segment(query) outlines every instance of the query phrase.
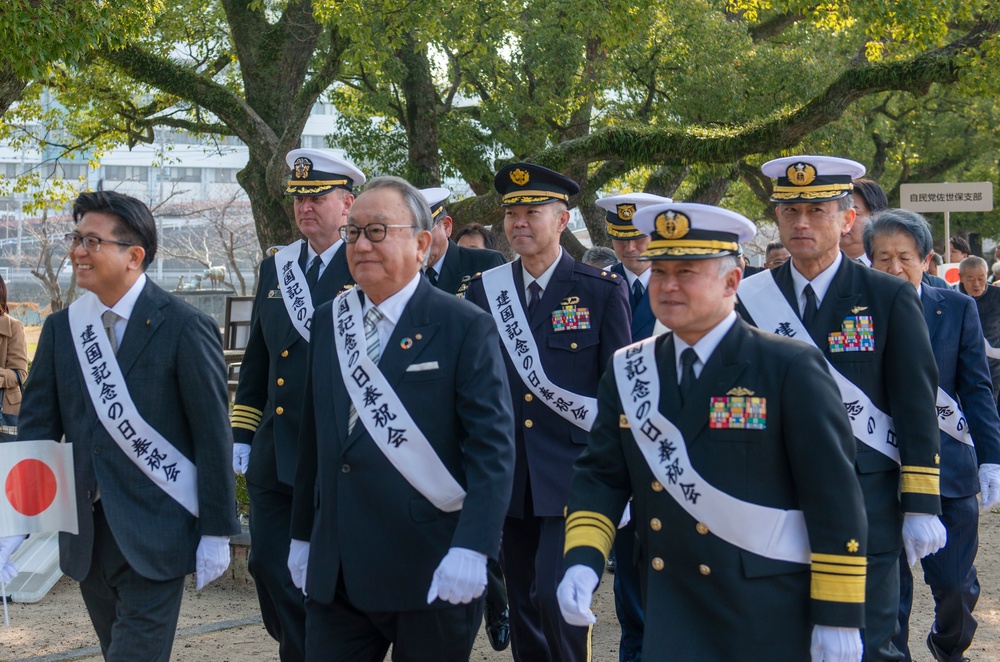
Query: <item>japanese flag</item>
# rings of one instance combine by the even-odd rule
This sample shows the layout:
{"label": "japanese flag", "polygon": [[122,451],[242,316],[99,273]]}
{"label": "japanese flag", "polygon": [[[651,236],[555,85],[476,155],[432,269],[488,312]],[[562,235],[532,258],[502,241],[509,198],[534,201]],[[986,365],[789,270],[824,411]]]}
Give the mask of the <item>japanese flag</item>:
{"label": "japanese flag", "polygon": [[60,531],[78,534],[72,449],[72,445],[50,441],[19,441],[0,444],[0,487],[4,488],[0,502],[0,537],[13,535]]}

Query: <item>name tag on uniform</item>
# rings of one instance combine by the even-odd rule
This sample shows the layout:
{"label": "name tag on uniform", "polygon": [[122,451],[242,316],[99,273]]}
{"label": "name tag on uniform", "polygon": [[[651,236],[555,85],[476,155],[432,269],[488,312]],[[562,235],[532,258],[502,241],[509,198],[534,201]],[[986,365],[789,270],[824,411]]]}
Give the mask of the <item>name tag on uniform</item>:
{"label": "name tag on uniform", "polygon": [[830,333],[828,337],[828,345],[830,353],[853,352],[870,352],[875,350],[873,321],[871,316],[861,315],[852,315],[844,319],[841,332]]}
{"label": "name tag on uniform", "polygon": [[276,289],[274,290],[269,290],[268,293],[267,298],[272,299],[276,299],[274,298],[280,299],[281,295],[280,290]]}

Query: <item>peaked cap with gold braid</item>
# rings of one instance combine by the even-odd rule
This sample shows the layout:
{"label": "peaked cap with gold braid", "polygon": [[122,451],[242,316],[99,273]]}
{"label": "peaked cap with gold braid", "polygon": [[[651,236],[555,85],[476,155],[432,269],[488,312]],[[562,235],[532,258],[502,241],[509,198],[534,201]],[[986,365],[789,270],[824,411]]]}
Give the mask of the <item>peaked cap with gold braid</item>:
{"label": "peaked cap with gold braid", "polygon": [[714,258],[729,255],[737,255],[740,249],[739,244],[752,238],[756,232],[756,227],[749,219],[735,212],[715,206],[693,203],[677,203],[673,202],[648,206],[635,214],[632,222],[639,231],[651,237],[646,251],[640,256],[640,260],[685,260]]}

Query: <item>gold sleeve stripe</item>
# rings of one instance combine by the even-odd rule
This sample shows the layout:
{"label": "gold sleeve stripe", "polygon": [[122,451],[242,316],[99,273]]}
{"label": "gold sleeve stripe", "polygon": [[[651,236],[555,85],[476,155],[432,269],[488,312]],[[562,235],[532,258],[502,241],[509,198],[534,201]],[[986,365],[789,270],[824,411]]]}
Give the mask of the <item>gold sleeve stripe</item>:
{"label": "gold sleeve stripe", "polygon": [[235,405],[231,417],[231,427],[246,429],[252,431],[256,431],[261,421],[263,412],[254,408],[243,405]]}
{"label": "gold sleeve stripe", "polygon": [[933,475],[926,473],[917,473],[903,471],[901,478],[901,491],[904,493],[909,493],[933,495],[939,495],[940,491],[939,484],[940,479],[938,474]]}
{"label": "gold sleeve stripe", "polygon": [[850,576],[866,576],[866,566],[852,566],[836,565],[814,562],[810,565],[813,572],[820,572],[826,574],[830,574]]}
{"label": "gold sleeve stripe", "polygon": [[811,589],[810,594],[812,599],[832,602],[860,604],[865,603],[865,574],[864,569],[860,567],[860,574],[854,575],[829,574],[817,571],[814,565],[811,575]]}
{"label": "gold sleeve stripe", "polygon": [[864,556],[853,556],[815,553],[811,553],[811,560],[813,564],[820,563],[845,565],[854,566],[867,566],[867,558]]}
{"label": "gold sleeve stripe", "polygon": [[937,467],[929,467],[909,465],[905,465],[900,468],[903,473],[911,473],[931,475],[939,475],[941,470]]}
{"label": "gold sleeve stripe", "polygon": [[576,547],[587,546],[595,548],[601,552],[607,561],[615,536],[616,527],[609,519],[600,513],[589,511],[576,511],[569,516],[566,523],[566,535],[564,553]]}

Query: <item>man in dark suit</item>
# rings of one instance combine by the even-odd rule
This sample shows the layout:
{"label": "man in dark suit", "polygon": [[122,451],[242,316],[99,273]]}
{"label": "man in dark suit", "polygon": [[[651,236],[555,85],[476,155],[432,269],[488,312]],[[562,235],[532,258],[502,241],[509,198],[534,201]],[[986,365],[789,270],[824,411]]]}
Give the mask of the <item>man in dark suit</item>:
{"label": "man in dark suit", "polygon": [[328,150],[299,149],[289,152],[286,159],[290,172],[286,194],[293,196],[295,219],[303,238],[262,261],[259,272],[250,333],[241,368],[232,416],[234,442],[234,471],[246,474],[250,505],[250,531],[252,543],[248,566],[254,579],[265,627],[278,644],[282,662],[302,661],[304,655],[305,613],[302,593],[293,585],[287,567],[292,498],[312,311],[353,283],[339,231],[354,200],[353,187],[365,183],[365,175],[352,164]]}
{"label": "man in dark suit", "polygon": [[740,303],[749,321],[766,330],[815,344],[823,353],[837,382],[858,443],[856,466],[865,499],[869,533],[864,636],[866,660],[899,660],[903,656],[891,643],[898,627],[899,578],[898,559],[903,548],[912,563],[944,546],[945,530],[937,516],[940,512],[939,481],[940,443],[935,409],[937,373],[919,300],[910,286],[844,257],[838,245],[843,234],[849,231],[855,215],[850,195],[853,179],[864,174],[864,166],[853,161],[820,155],[777,159],[764,164],[763,173],[778,180],[773,192],[780,238],[792,257],[786,264],[745,280],[740,289]]}
{"label": "man in dark suit", "polygon": [[620,350],[600,383],[598,416],[586,449],[575,465],[566,526],[566,573],[558,591],[565,619],[577,624],[593,623],[590,601],[615,531],[614,519],[631,494],[636,516],[646,609],[644,660],[797,660],[859,660],[861,652],[860,627],[863,623],[866,526],[862,494],[853,469],[854,446],[835,386],[817,349],[753,329],[737,318],[732,308],[742,269],[737,260],[738,242],[754,236],[754,224],[734,212],[700,204],[666,203],[637,212],[636,228],[651,236],[644,258],[654,260],[649,288],[654,313],[672,332]]}
{"label": "man in dark suit", "polygon": [[[986,342],[994,349],[1000,348],[1000,287],[990,286],[987,281],[987,263],[982,257],[972,256],[964,259],[959,265],[960,277],[958,291],[972,297],[975,301]],[[988,361],[995,401],[1000,408],[1000,354],[990,350]]]}
{"label": "man in dark suit", "polygon": [[451,239],[453,220],[448,213],[445,204],[451,193],[447,188],[438,187],[420,190],[431,210],[434,226],[431,232],[432,242],[428,252],[427,263],[424,274],[433,285],[447,293],[464,297],[471,279],[476,274],[504,264],[506,260],[501,252],[491,250],[460,247]]}
{"label": "man in dark suit", "polygon": [[517,458],[510,509],[504,526],[501,557],[510,601],[513,657],[519,661],[554,660],[563,662],[588,659],[589,629],[569,626],[560,616],[555,591],[562,572],[564,513],[573,462],[582,450],[596,410],[597,381],[614,351],[630,341],[630,316],[625,287],[619,275],[578,263],[559,246],[559,236],[569,222],[568,200],[580,190],[576,182],[536,164],[516,163],[499,170],[493,182],[505,208],[505,230],[511,247],[521,258],[473,279],[468,294],[469,300],[492,313],[501,337],[514,408]]}
{"label": "man in dark suit", "polygon": [[[927,221],[916,212],[891,208],[874,216],[863,237],[866,251],[874,268],[909,281],[918,290],[938,368],[940,388],[953,402],[938,401],[941,416],[967,421],[968,425],[949,433],[941,430],[941,470],[942,519],[947,530],[947,544],[941,551],[922,560],[925,579],[931,588],[936,608],[934,622],[926,642],[936,661],[959,660],[970,645],[978,624],[972,614],[980,593],[974,562],[978,546],[978,505],[976,497],[981,485],[984,510],[1000,502],[1000,420],[994,404],[985,351],[985,342],[974,302],[965,295],[922,285],[925,265],[933,244]],[[901,564],[900,634],[895,644],[909,661],[908,626],[914,584],[908,563]]]}
{"label": "man in dark suit", "polygon": [[[651,309],[649,296],[650,262],[639,259],[648,246],[649,236],[639,231],[633,223],[634,215],[642,209],[654,204],[671,202],[670,198],[644,193],[634,193],[599,199],[596,204],[606,210],[606,228],[619,263],[610,270],[625,279],[630,295],[629,299],[631,315],[631,340],[635,342],[651,336],[656,320]],[[639,568],[633,561],[636,532],[636,524],[629,509],[628,522],[622,526],[615,539],[613,553],[616,560],[614,587],[616,611],[622,630],[619,651],[619,662],[632,662],[642,659],[643,615]]]}
{"label": "man in dark suit", "polygon": [[[426,266],[422,272],[432,285],[445,292],[464,298],[472,276],[507,262],[501,252],[491,250],[461,247],[451,240],[453,221],[444,205],[451,193],[447,188],[437,187],[420,190],[430,208],[433,225]],[[492,647],[500,652],[509,646],[510,636],[509,610],[504,576],[498,560],[491,557],[488,562],[487,584],[484,615],[487,637]]]}
{"label": "man in dark suit", "polygon": [[341,232],[348,245],[347,258],[358,287],[318,309],[315,319],[316,342],[311,344],[294,498],[289,567],[294,581],[306,594],[306,660],[381,661],[391,643],[394,657],[411,660],[467,660],[482,619],[487,557],[496,556],[513,473],[512,408],[495,330],[489,317],[469,304],[432,287],[419,273],[430,242],[431,215],[419,191],[398,178],[378,178],[358,197]]}
{"label": "man in dark suit", "polygon": [[229,536],[240,532],[234,509],[235,485],[229,466],[232,450],[227,418],[228,395],[218,326],[211,318],[160,289],[144,273],[157,251],[156,224],[147,207],[140,201],[115,192],[81,193],[73,207],[76,230],[67,235],[77,285],[89,291],[72,304],[47,318],[25,390],[19,425],[20,439],[61,439],[64,435],[73,448],[79,534],[60,533],[60,568],[78,582],[106,660],[169,661],[186,574],[196,572],[198,590],[222,574],[229,565]]}

